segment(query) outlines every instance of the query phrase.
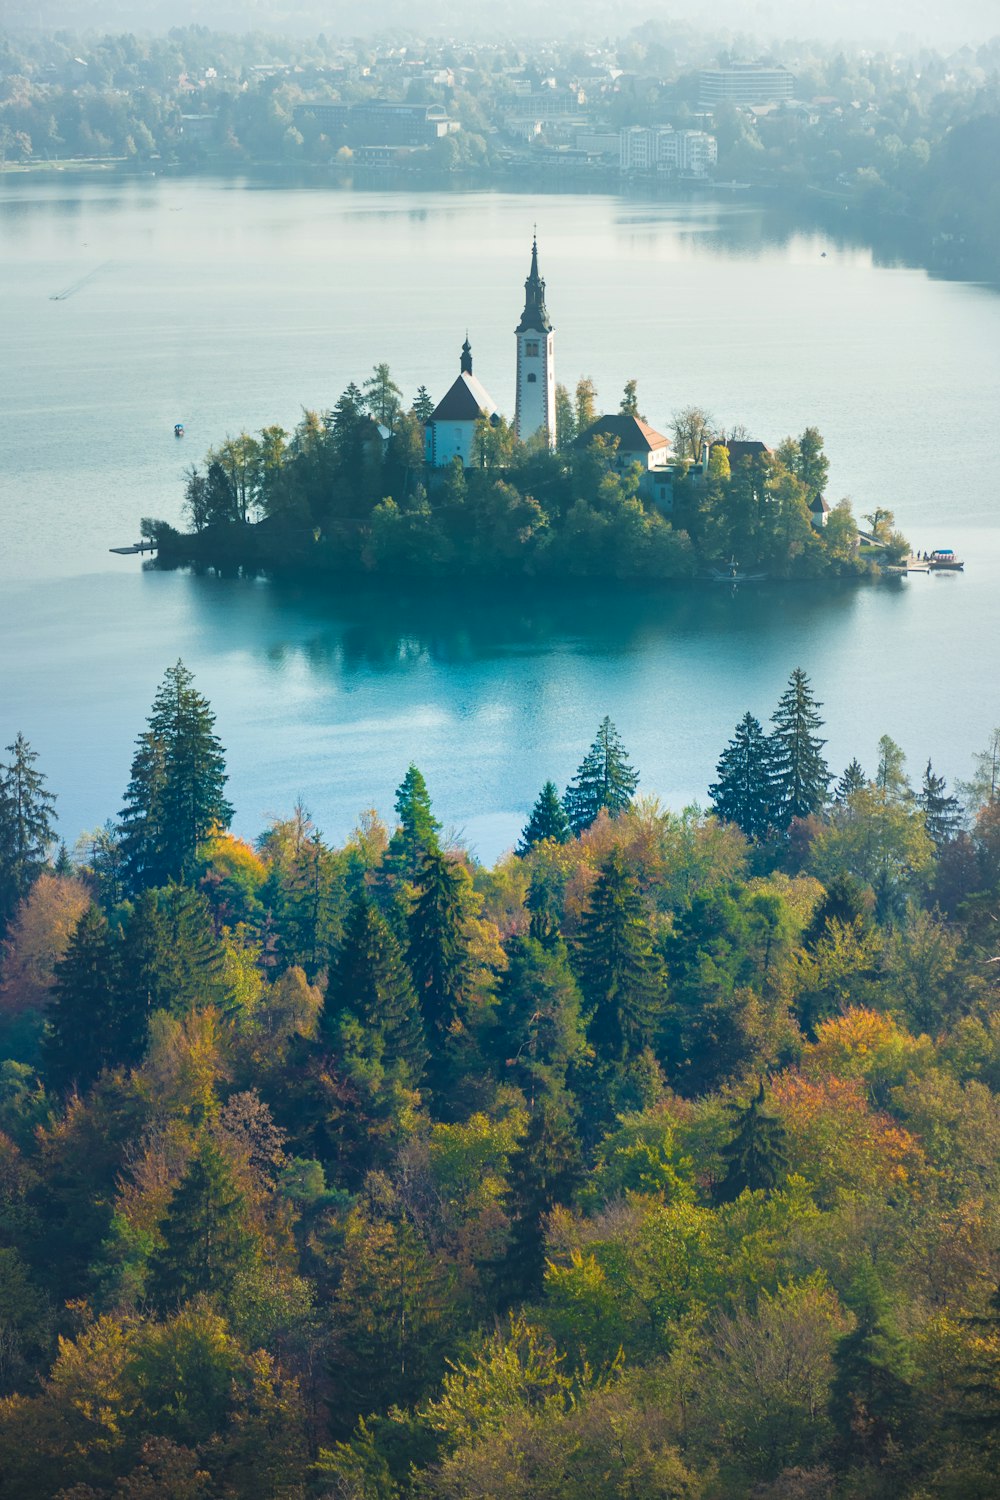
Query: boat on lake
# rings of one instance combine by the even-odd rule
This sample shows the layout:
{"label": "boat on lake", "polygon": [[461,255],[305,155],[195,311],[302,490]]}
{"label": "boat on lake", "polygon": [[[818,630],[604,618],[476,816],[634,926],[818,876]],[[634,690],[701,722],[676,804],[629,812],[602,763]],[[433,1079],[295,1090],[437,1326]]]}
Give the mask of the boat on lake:
{"label": "boat on lake", "polygon": [[747,573],[740,570],[740,566],[734,557],[726,568],[714,568],[709,571],[709,578],[712,582],[733,584],[764,581],[767,577],[766,572]]}
{"label": "boat on lake", "polygon": [[952,549],[939,549],[932,552],[928,559],[928,566],[933,571],[963,571],[965,562],[957,556]]}
{"label": "boat on lake", "polygon": [[182,437],[184,434],[184,424],[179,422],[174,424],[174,433],[175,437]]}

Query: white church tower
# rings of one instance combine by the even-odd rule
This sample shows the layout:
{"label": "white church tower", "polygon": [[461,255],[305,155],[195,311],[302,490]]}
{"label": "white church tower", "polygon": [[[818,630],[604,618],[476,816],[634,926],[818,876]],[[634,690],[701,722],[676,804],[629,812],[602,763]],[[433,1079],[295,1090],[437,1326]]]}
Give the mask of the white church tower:
{"label": "white church tower", "polygon": [[516,331],[517,345],[517,368],[515,429],[517,438],[524,443],[541,431],[549,448],[555,448],[556,439],[555,390],[552,328],[545,306],[545,284],[538,271],[537,240],[533,239],[530,273],[525,283],[525,308]]}

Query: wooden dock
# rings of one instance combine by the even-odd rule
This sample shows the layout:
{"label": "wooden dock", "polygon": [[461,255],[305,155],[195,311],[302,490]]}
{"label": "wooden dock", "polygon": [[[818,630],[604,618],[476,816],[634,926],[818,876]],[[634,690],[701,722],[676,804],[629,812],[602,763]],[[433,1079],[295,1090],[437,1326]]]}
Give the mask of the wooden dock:
{"label": "wooden dock", "polygon": [[151,553],[155,551],[155,543],[151,541],[147,540],[127,546],[113,547],[109,548],[109,552],[118,555],[132,555],[143,554],[147,552]]}

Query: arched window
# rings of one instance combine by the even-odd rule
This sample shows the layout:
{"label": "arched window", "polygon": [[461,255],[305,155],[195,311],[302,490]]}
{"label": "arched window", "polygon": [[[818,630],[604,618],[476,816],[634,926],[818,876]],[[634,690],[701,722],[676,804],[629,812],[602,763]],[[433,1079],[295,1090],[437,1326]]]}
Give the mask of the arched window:
{"label": "arched window", "polygon": [[527,383],[537,383],[537,378],[536,374],[532,372],[527,375]]}

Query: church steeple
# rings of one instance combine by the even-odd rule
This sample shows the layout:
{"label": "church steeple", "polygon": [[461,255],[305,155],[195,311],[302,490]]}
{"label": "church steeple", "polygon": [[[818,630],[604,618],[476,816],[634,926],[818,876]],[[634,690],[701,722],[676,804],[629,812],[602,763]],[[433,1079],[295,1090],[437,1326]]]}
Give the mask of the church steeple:
{"label": "church steeple", "polygon": [[467,335],[462,347],[460,366],[460,372],[468,374],[472,374],[472,356],[471,347]]}
{"label": "church steeple", "polygon": [[551,332],[551,326],[545,305],[545,280],[539,276],[538,263],[537,237],[533,237],[530,272],[525,282],[525,305],[521,320],[516,332],[520,333],[530,330],[545,333]]}

